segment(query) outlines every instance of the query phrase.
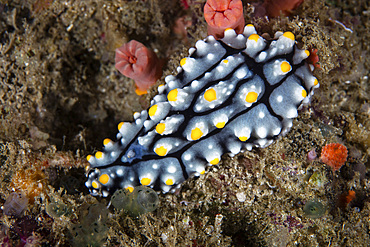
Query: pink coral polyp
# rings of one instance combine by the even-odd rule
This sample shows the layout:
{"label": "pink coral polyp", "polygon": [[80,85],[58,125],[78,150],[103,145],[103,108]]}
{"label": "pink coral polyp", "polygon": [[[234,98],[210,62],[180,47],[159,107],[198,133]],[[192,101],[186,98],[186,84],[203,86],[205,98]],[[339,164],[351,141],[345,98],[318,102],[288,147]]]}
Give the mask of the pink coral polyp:
{"label": "pink coral polyp", "polygon": [[129,42],[116,49],[115,62],[115,68],[121,72],[124,75],[134,80],[137,88],[139,92],[145,92],[161,77],[162,73],[162,68],[161,63],[155,53],[136,40],[133,40]]}
{"label": "pink coral polyp", "polygon": [[245,23],[243,13],[243,6],[241,0],[208,0],[204,7],[204,14],[206,21],[208,25],[208,35],[213,35],[217,39],[222,38],[224,34],[224,30],[228,28],[232,28],[239,34],[243,32]]}

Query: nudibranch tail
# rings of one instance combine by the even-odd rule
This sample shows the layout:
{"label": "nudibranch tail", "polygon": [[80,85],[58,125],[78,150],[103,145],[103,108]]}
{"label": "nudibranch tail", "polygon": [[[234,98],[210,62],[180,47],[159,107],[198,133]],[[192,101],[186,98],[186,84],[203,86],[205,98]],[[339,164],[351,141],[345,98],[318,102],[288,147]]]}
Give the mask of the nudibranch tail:
{"label": "nudibranch tail", "polygon": [[312,74],[313,66],[309,66],[305,61],[309,54],[308,50],[300,50],[296,45],[294,34],[290,32],[276,32],[275,40],[269,41],[258,35],[253,25],[248,24],[241,35],[230,29],[225,30],[223,39],[217,40],[211,36],[196,42],[195,48],[189,48],[189,56],[181,60],[175,76],[170,75],[165,78],[166,84],[158,87],[159,94],[154,97],[148,110],[134,114],[134,123],[120,123],[118,127],[117,142],[107,139],[103,140],[104,150],[87,157],[90,164],[86,185],[93,195],[107,196],[118,189],[125,188],[131,190],[136,186],[143,185],[165,192],[171,191],[189,177],[204,174],[207,166],[219,164],[223,153],[236,154],[245,149],[250,150],[254,147],[266,147],[281,135],[285,134],[291,127],[293,118],[297,117],[299,108],[310,99],[315,88],[319,87],[318,81]]}

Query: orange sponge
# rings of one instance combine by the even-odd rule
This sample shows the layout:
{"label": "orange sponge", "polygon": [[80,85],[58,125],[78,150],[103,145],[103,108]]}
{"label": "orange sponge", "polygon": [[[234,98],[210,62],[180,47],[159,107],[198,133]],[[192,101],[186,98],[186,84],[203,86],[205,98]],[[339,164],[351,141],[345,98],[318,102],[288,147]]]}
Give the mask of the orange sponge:
{"label": "orange sponge", "polygon": [[241,0],[207,0],[207,1],[204,7],[204,14],[206,21],[208,25],[208,35],[213,35],[217,39],[223,38],[225,29],[230,28],[234,29],[239,35],[243,32],[245,23],[243,15],[243,6]]}
{"label": "orange sponge", "polygon": [[320,160],[324,163],[329,166],[335,171],[339,169],[344,165],[347,159],[348,153],[347,149],[344,145],[337,143],[332,143],[324,146],[322,150]]}

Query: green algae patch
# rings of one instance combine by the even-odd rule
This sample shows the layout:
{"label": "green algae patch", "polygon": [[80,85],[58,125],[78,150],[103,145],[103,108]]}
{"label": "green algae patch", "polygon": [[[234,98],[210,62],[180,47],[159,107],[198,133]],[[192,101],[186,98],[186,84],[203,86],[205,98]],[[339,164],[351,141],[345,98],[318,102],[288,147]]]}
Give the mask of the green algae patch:
{"label": "green algae patch", "polygon": [[112,195],[111,202],[114,207],[119,210],[123,209],[130,215],[135,217],[140,215],[154,211],[158,207],[159,199],[157,193],[152,189],[148,187],[142,186],[136,186],[131,193],[129,190],[123,189],[118,190]]}
{"label": "green algae patch", "polygon": [[320,202],[316,200],[307,201],[303,209],[305,216],[310,218],[315,219],[322,217],[325,213],[326,211],[326,207]]}

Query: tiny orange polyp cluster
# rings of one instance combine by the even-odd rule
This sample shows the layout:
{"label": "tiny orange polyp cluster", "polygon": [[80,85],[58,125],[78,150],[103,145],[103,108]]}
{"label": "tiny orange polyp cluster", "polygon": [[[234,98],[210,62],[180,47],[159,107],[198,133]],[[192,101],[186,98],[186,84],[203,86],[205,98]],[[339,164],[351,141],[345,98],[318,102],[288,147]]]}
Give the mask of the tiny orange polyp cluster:
{"label": "tiny orange polyp cluster", "polygon": [[36,167],[32,166],[26,169],[20,169],[16,171],[11,180],[11,187],[15,189],[23,192],[29,199],[30,203],[33,203],[35,197],[41,195],[41,193],[47,193],[48,187],[47,177],[45,173],[41,169],[37,169]]}

